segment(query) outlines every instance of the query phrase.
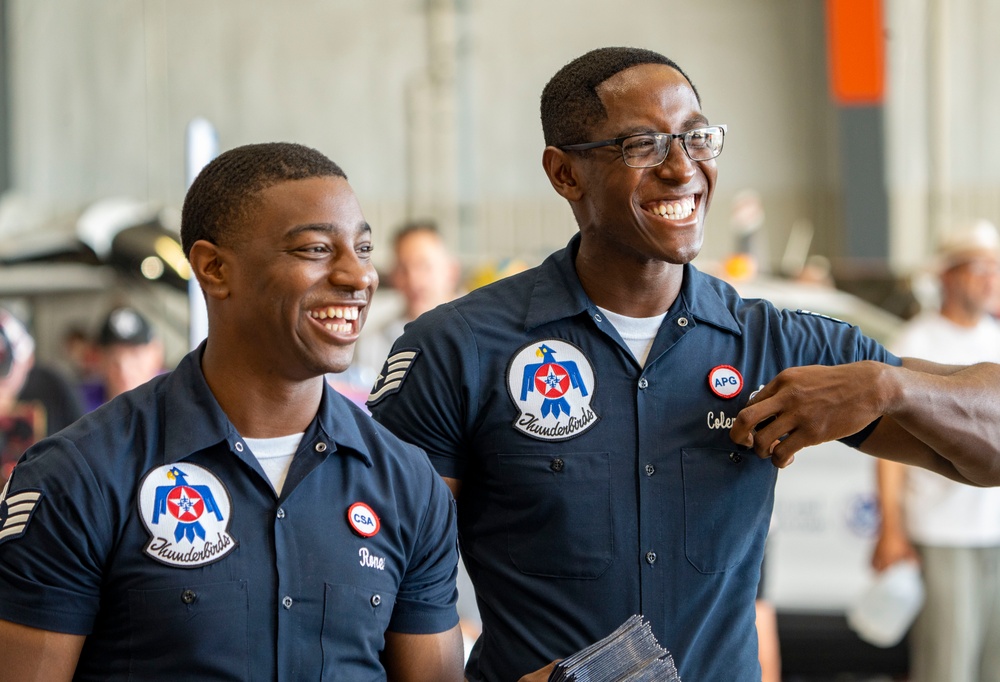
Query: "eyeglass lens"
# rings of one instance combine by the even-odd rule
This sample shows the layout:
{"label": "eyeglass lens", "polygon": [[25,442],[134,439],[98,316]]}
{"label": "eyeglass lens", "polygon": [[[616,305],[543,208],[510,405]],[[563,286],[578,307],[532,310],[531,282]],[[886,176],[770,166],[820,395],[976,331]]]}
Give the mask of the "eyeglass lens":
{"label": "eyeglass lens", "polygon": [[[651,167],[661,164],[668,155],[674,135],[662,133],[649,133],[630,136],[622,141],[622,152],[625,163],[632,167]],[[689,157],[696,162],[716,158],[721,152],[724,138],[723,128],[716,126],[689,131],[680,135],[682,146]]]}

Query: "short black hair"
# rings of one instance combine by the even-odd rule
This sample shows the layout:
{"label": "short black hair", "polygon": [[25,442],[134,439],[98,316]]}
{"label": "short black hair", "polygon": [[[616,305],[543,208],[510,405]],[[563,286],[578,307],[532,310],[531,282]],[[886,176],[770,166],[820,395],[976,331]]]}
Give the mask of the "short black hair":
{"label": "short black hair", "polygon": [[606,47],[593,50],[573,60],[561,68],[546,85],[541,96],[541,118],[545,145],[556,146],[586,142],[588,133],[593,126],[606,120],[607,112],[597,93],[598,86],[616,74],[634,66],[645,64],[662,64],[675,69],[687,80],[700,104],[700,95],[689,77],[674,61],[656,52],[647,49],[626,47]]}
{"label": "short black hair", "polygon": [[185,255],[189,256],[192,244],[203,239],[215,244],[231,243],[242,219],[248,217],[259,192],[281,182],[317,177],[347,177],[341,168],[319,151],[300,144],[282,142],[244,145],[222,153],[202,169],[187,192],[182,209],[181,240]]}

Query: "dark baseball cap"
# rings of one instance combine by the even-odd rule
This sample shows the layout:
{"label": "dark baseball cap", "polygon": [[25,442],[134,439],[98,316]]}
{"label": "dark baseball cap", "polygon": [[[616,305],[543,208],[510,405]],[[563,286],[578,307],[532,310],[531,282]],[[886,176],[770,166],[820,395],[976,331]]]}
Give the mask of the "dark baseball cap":
{"label": "dark baseball cap", "polygon": [[136,309],[127,306],[123,306],[112,309],[104,321],[97,336],[97,344],[101,346],[108,346],[120,344],[131,345],[144,345],[150,343],[154,337],[152,327],[146,318]]}

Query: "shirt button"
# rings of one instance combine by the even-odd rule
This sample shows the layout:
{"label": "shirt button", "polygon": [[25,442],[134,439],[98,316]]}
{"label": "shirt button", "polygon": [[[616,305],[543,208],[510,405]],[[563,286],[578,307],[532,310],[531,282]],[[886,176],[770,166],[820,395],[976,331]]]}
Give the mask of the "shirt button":
{"label": "shirt button", "polygon": [[293,604],[293,599],[289,596],[285,596],[282,600],[282,604],[285,609],[290,609]]}
{"label": "shirt button", "polygon": [[648,387],[648,383],[647,379],[644,377],[639,380],[638,385],[639,389],[643,390],[647,388]]}
{"label": "shirt button", "polygon": [[603,318],[602,317],[599,313],[595,313],[593,319],[597,322],[602,322]]}
{"label": "shirt button", "polygon": [[655,552],[649,550],[645,556],[647,563],[651,565],[655,563],[657,556]]}
{"label": "shirt button", "polygon": [[236,442],[234,446],[235,449],[239,452],[243,452],[244,448],[243,444],[240,442]]}
{"label": "shirt button", "polygon": [[655,471],[655,467],[651,463],[647,463],[645,466],[645,472],[647,476],[651,476],[654,475]]}
{"label": "shirt button", "polygon": [[370,598],[370,603],[372,607],[378,607],[381,603],[381,597],[379,594],[375,594]]}
{"label": "shirt button", "polygon": [[181,592],[181,600],[184,604],[189,605],[195,602],[197,598],[197,594],[192,590],[186,589]]}
{"label": "shirt button", "polygon": [[677,323],[680,327],[684,327],[688,326],[689,322],[687,318],[683,317],[679,317],[681,318],[678,318]]}
{"label": "shirt button", "polygon": [[737,465],[743,461],[743,456],[736,452],[731,452],[729,455],[730,460]]}
{"label": "shirt button", "polygon": [[285,510],[282,508],[278,508],[276,514],[277,518],[280,519],[284,519],[286,515]]}
{"label": "shirt button", "polygon": [[554,458],[550,463],[550,469],[555,472],[559,472],[563,470],[564,466],[564,460],[560,458]]}
{"label": "shirt button", "polygon": [[323,442],[319,442],[314,447],[315,451],[320,453],[325,452],[327,448],[327,444]]}

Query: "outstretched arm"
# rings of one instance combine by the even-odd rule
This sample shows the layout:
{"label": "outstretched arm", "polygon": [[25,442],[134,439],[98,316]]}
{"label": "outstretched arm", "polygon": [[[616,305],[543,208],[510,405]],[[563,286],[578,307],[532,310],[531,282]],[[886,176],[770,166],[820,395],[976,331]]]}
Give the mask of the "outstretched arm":
{"label": "outstretched arm", "polygon": [[[932,470],[955,480],[976,485],[1000,485],[1000,365],[985,363],[969,366],[949,366],[905,357],[901,368],[869,360],[835,366],[808,366],[786,369],[761,390],[753,402],[740,412],[730,433],[734,442],[753,448],[760,457],[771,457],[777,467],[787,466],[801,448],[855,434],[880,417],[881,421],[861,446],[862,452]],[[768,424],[756,427],[773,416]]]}
{"label": "outstretched arm", "polygon": [[0,620],[0,650],[3,654],[0,664],[0,682],[53,682],[68,681],[72,679],[85,640],[84,636],[59,633],[33,628],[8,621]]}

